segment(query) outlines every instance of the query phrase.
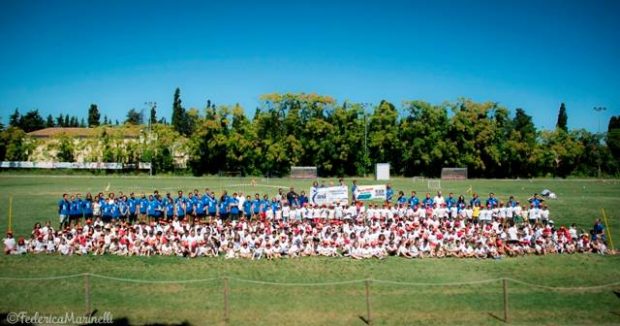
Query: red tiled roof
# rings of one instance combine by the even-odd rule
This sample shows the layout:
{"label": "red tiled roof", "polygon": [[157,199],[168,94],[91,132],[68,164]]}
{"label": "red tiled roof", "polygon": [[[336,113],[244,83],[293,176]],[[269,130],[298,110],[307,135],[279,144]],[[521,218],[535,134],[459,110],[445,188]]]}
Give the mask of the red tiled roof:
{"label": "red tiled roof", "polygon": [[[28,133],[30,136],[38,138],[49,138],[64,134],[71,137],[86,138],[95,137],[99,137],[101,133],[101,128],[83,128],[69,127],[65,128],[59,127],[52,128],[47,128],[38,130]],[[138,129],[120,128],[111,128],[109,127],[104,129],[110,133],[114,133],[120,131],[125,138],[137,138],[140,133]]]}

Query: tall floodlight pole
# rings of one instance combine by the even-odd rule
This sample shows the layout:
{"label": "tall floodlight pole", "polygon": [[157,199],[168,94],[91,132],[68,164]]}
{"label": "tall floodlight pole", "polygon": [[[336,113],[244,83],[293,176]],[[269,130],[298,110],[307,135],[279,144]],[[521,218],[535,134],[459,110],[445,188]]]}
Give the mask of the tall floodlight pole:
{"label": "tall floodlight pole", "polygon": [[[592,109],[596,112],[601,113],[607,110],[607,108],[605,107],[595,107]],[[598,121],[598,132],[600,135],[601,131],[601,122],[600,118],[601,114],[599,114]]]}
{"label": "tall floodlight pole", "polygon": [[371,103],[362,103],[361,105],[363,109],[364,125],[364,177],[368,176],[367,175],[367,168],[368,168],[367,164],[369,159],[368,152],[367,137],[368,139],[368,114],[366,110],[367,106],[371,106]]}
{"label": "tall floodlight pole", "polygon": [[[598,114],[598,131],[597,135],[601,136],[601,114]],[[607,108],[605,107],[594,107],[593,110],[598,113],[601,113],[607,110]],[[601,175],[601,159],[599,154],[598,161],[598,176],[600,179]],[[599,144],[602,138],[602,136],[601,139],[598,139]]]}
{"label": "tall floodlight pole", "polygon": [[[151,111],[156,109],[157,103],[153,101],[148,101],[144,103],[152,110],[149,111],[148,122],[148,136],[147,134],[148,139],[148,143],[150,146],[152,139],[152,126],[151,115]],[[152,176],[153,168],[153,154],[151,153],[150,157],[149,176]]]}

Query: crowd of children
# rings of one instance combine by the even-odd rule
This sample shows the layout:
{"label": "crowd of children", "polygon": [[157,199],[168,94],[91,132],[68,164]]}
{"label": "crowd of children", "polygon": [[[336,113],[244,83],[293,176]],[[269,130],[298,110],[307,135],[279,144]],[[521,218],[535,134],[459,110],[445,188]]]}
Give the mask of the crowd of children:
{"label": "crowd of children", "polygon": [[556,226],[543,199],[536,195],[528,199],[528,205],[522,205],[512,196],[505,202],[499,201],[492,192],[484,202],[475,193],[467,202],[462,195],[457,198],[451,193],[445,198],[440,191],[433,198],[429,193],[419,199],[414,190],[408,198],[401,190],[394,201],[390,193],[383,205],[369,204],[355,200],[355,190],[350,204],[346,203],[313,204],[303,192],[298,195],[292,187],[286,194],[281,188],[275,197],[256,194],[252,197],[234,193],[230,197],[225,190],[219,198],[207,188],[202,194],[197,189],[185,196],[180,190],[174,198],[169,193],[163,196],[156,191],[149,195],[99,194],[94,196],[64,195],[58,204],[60,226],[56,230],[51,222],[35,225],[29,237],[15,239],[10,232],[4,240],[6,254],[44,253],[66,255],[100,255],[147,256],[156,255],[194,257],[216,257],[252,259],[275,259],[283,257],[324,256],[361,259],[397,256],[408,258],[449,257],[500,258],[507,256],[584,253],[607,253],[602,224],[598,220],[591,232],[584,232],[573,226]]}

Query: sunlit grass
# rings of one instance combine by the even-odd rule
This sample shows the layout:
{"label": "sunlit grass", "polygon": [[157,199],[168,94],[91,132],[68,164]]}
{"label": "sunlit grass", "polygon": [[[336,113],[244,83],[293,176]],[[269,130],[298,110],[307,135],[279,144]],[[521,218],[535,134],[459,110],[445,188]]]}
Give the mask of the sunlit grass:
{"label": "sunlit grass", "polygon": [[[552,287],[580,287],[620,282],[620,258],[616,256],[574,255],[512,258],[499,260],[443,259],[408,260],[396,258],[384,260],[355,261],[342,258],[310,258],[274,261],[233,261],[213,258],[187,259],[172,257],[68,257],[32,256],[0,257],[0,277],[34,277],[86,273],[145,280],[180,280],[217,278],[213,281],[187,284],[143,284],[90,278],[91,307],[99,312],[110,311],[117,318],[128,318],[131,323],[161,323],[224,324],[223,277],[229,277],[230,325],[310,324],[361,325],[366,315],[365,283],[311,287],[263,285],[243,282],[235,279],[243,279],[273,282],[306,283],[372,279],[419,283],[468,282],[506,277]],[[56,224],[56,202],[63,192],[102,192],[109,184],[111,191],[137,192],[158,189],[165,191],[203,189],[255,192],[274,194],[279,186],[308,190],[310,183],[302,180],[254,178],[258,186],[249,185],[252,179],[221,178],[70,177],[18,176],[0,175],[0,226],[6,227],[8,196],[13,196],[13,226],[18,236],[27,235],[34,223],[50,219]],[[374,324],[501,324],[503,316],[502,283],[497,281],[489,284],[450,286],[423,286],[370,283],[371,313]],[[547,187],[557,193],[559,198],[549,203],[555,224],[575,224],[588,229],[603,207],[607,210],[612,231],[620,231],[620,221],[617,212],[620,185],[617,181],[543,180],[470,180],[459,182],[442,182],[443,193],[465,194],[470,185],[483,197],[493,190],[502,200],[512,193],[521,201]],[[591,291],[551,291],[509,282],[509,304],[511,321],[516,324],[620,324],[620,301],[611,290],[620,290],[620,286]],[[29,282],[0,280],[0,312],[25,311],[61,314],[67,311],[81,313],[85,310],[83,277],[70,279]],[[391,182],[396,190],[427,192],[426,182],[397,178]],[[363,184],[374,184],[373,180],[359,180]]]}

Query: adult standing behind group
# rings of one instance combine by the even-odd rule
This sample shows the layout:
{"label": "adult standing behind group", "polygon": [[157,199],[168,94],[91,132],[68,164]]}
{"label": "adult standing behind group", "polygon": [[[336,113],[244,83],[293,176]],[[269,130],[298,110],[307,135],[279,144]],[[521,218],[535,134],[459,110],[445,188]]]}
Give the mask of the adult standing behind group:
{"label": "adult standing behind group", "polygon": [[295,192],[294,187],[290,187],[290,189],[288,193],[286,194],[286,198],[290,207],[294,205],[299,206],[299,195]]}

